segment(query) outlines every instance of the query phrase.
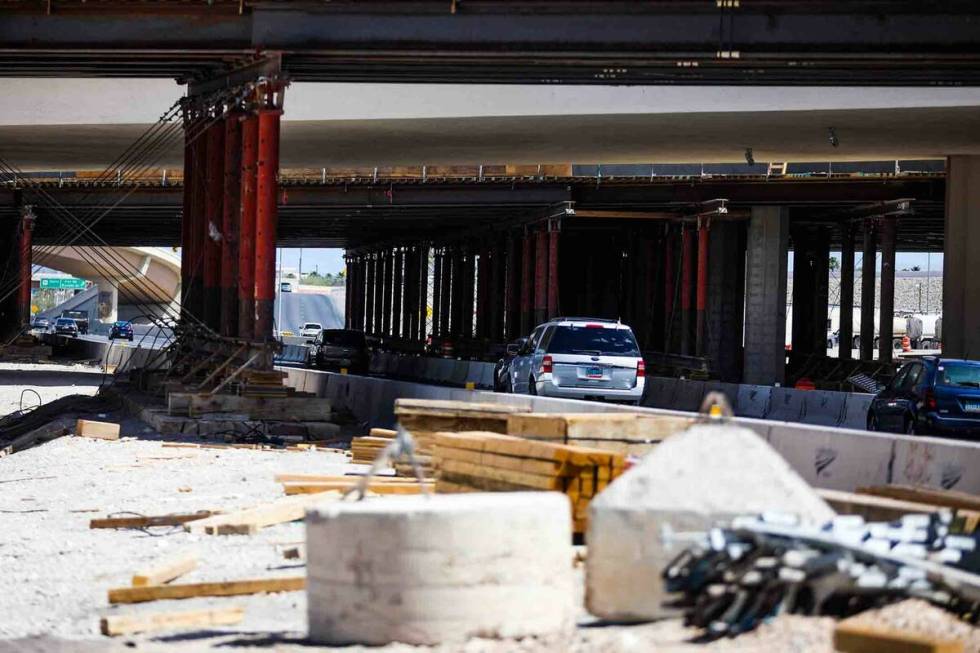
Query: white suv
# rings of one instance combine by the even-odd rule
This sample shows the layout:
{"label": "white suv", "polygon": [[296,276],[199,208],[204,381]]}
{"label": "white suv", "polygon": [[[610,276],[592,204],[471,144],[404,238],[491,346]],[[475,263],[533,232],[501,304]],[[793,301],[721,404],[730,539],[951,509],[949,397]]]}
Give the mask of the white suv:
{"label": "white suv", "polygon": [[642,398],[645,380],[645,364],[632,331],[628,326],[615,321],[587,318],[556,318],[535,328],[531,335],[509,365],[510,387],[513,392],[561,398],[594,399],[638,404]]}
{"label": "white suv", "polygon": [[302,325],[300,332],[300,337],[311,338],[316,338],[323,329],[322,324],[309,322]]}

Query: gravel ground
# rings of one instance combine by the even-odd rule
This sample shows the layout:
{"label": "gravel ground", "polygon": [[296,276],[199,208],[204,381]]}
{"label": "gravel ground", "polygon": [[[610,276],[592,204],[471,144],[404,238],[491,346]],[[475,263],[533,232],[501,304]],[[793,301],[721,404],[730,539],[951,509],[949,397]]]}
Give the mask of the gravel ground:
{"label": "gravel ground", "polygon": [[[130,650],[180,653],[210,649],[274,650],[278,652],[324,650],[306,643],[305,593],[301,592],[226,598],[207,598],[116,606],[107,605],[107,589],[130,585],[132,573],[172,556],[191,552],[199,557],[199,568],[181,578],[181,583],[306,574],[302,561],[283,559],[282,548],[304,541],[303,523],[275,525],[253,536],[197,536],[179,529],[125,530],[90,530],[89,519],[121,512],[152,514],[246,507],[278,498],[283,492],[273,478],[276,473],[341,474],[365,469],[345,462],[344,455],[324,452],[291,452],[163,447],[159,436],[139,421],[111,414],[107,419],[122,422],[123,441],[102,441],[68,436],[0,460],[0,653],[81,653]],[[703,646],[688,643],[697,634],[674,619],[634,626],[599,626],[581,608],[578,629],[566,636],[549,640],[496,641],[479,639],[432,649],[395,645],[380,648],[346,647],[342,651],[464,651],[468,653],[553,652],[671,652],[702,651],[831,653],[833,619],[783,616],[752,633]],[[245,607],[245,620],[238,626],[110,639],[99,635],[98,620],[103,615],[174,611],[235,605]],[[976,631],[940,611],[898,607],[888,619],[913,618],[970,638],[970,650],[979,653]],[[47,400],[94,385],[55,386],[48,375],[65,373],[64,367],[46,371],[30,365],[32,387],[45,378],[44,395]],[[10,385],[0,385],[0,405],[10,405],[24,384],[21,370]],[[580,566],[577,605],[582,605],[583,580]]]}
{"label": "gravel ground", "polygon": [[38,405],[38,394],[42,403],[47,403],[66,395],[75,394],[94,395],[103,381],[104,376],[97,367],[80,364],[39,364],[35,365],[7,363],[0,363],[0,415],[6,415],[19,409],[21,405],[21,398],[23,393],[23,407],[28,408]]}

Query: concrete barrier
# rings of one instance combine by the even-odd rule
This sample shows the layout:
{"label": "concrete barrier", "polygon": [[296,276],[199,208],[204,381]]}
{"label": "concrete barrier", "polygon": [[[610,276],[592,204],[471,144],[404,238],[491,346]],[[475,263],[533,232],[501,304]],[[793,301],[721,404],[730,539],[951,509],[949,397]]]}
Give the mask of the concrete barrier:
{"label": "concrete barrier", "polygon": [[828,426],[839,426],[843,418],[847,393],[815,390],[813,391],[800,391],[804,399],[804,415],[803,419],[804,423]]}
{"label": "concrete barrier", "polygon": [[696,411],[700,408],[705,392],[705,381],[678,379],[675,387],[675,391],[673,399],[669,408],[685,411]]}
{"label": "concrete barrier", "polygon": [[772,387],[746,384],[739,384],[737,395],[733,409],[736,415],[741,416],[760,419],[765,417],[769,411]]}
{"label": "concrete barrier", "polygon": [[771,392],[769,409],[765,416],[766,420],[772,420],[793,422],[797,422],[802,420],[804,414],[805,402],[801,392],[788,388],[774,387]]}
{"label": "concrete barrier", "polygon": [[[893,483],[918,483],[933,487],[956,489],[976,493],[980,492],[980,443],[877,433],[809,424],[793,424],[770,420],[735,418],[735,422],[760,433],[809,482],[817,487],[851,491],[862,485]],[[549,412],[640,412],[649,414],[690,415],[684,412],[621,406],[588,401],[570,400],[466,390],[380,378],[354,376],[286,367],[288,385],[326,397],[339,407],[350,409],[364,426],[393,427],[393,401],[400,397],[467,400],[511,405],[522,411]],[[787,404],[792,412],[798,404],[795,390]]]}
{"label": "concrete barrier", "polygon": [[642,405],[654,408],[663,408],[668,409],[672,407],[676,387],[679,381],[678,379],[667,377],[647,377],[646,384]]}
{"label": "concrete barrier", "polygon": [[867,422],[868,412],[874,395],[861,393],[848,393],[845,402],[844,412],[839,427],[862,430],[867,427]]}

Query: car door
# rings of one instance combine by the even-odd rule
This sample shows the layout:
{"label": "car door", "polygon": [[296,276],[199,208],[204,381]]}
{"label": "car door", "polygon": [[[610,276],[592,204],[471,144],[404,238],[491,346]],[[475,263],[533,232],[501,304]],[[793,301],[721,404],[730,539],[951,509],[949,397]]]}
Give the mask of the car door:
{"label": "car door", "polygon": [[910,419],[916,414],[917,404],[920,400],[919,391],[921,383],[925,375],[925,366],[920,362],[909,363],[909,369],[896,393],[894,400],[895,406],[895,425],[897,431],[906,432],[910,423]]}
{"label": "car door", "polygon": [[534,330],[527,340],[523,349],[515,357],[511,366],[511,382],[514,393],[528,393],[528,380],[530,375],[531,365],[531,361],[544,327],[540,326]]}
{"label": "car door", "polygon": [[902,429],[901,423],[904,405],[899,406],[898,397],[913,364],[905,364],[887,386],[877,396],[874,401],[874,413],[878,423],[878,431],[898,431]]}

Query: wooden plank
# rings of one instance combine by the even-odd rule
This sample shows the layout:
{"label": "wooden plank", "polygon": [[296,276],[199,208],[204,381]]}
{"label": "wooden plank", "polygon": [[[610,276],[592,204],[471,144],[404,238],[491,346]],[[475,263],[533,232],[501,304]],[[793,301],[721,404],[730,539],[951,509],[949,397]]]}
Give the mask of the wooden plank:
{"label": "wooden plank", "polygon": [[902,630],[887,628],[859,623],[852,619],[837,624],[834,633],[834,649],[842,653],[962,653],[965,647],[962,641],[945,639]]}
{"label": "wooden plank", "polygon": [[376,438],[382,438],[390,440],[396,437],[397,433],[395,430],[379,428],[371,428],[369,432],[369,437]]}
{"label": "wooden plank", "polygon": [[76,426],[76,435],[78,436],[106,440],[118,440],[120,436],[120,425],[116,423],[101,422],[92,420],[78,419]]}
{"label": "wooden plank", "polygon": [[503,469],[497,469],[462,461],[446,460],[441,463],[440,472],[462,474],[470,477],[501,481],[518,486],[522,486],[526,488],[545,490],[562,490],[564,486],[561,478],[544,476]]}
{"label": "wooden plank", "polygon": [[92,519],[89,524],[90,529],[111,529],[142,528],[160,526],[170,526],[183,525],[187,523],[212,517],[221,514],[220,511],[203,510],[193,513],[160,515],[156,516],[133,516]]}
{"label": "wooden plank", "polygon": [[583,467],[555,460],[545,460],[459,448],[437,445],[433,459],[437,462],[443,460],[457,460],[499,469],[503,469],[544,476],[574,477],[586,473],[592,474],[604,479],[609,479],[612,473],[609,467]]}
{"label": "wooden plank", "polygon": [[[338,492],[345,492],[356,487],[357,483],[349,481],[345,482],[296,482],[282,484],[287,496],[310,494],[316,494],[333,491]],[[423,493],[423,487],[417,483],[387,483],[377,484],[372,482],[368,486],[368,492],[380,495],[390,495],[394,494],[403,495],[419,494]],[[425,489],[434,491],[434,483],[424,483]]]}
{"label": "wooden plank", "polygon": [[103,617],[100,621],[100,628],[103,635],[116,636],[167,630],[182,630],[198,628],[240,624],[244,617],[244,607],[227,607],[224,608],[161,613],[148,613],[128,615],[115,615]]}
{"label": "wooden plank", "polygon": [[975,511],[980,511],[980,496],[958,491],[937,489],[927,487],[903,485],[880,485],[861,487],[857,489],[857,493],[891,498],[895,499],[943,506],[953,509],[961,509]]}
{"label": "wooden plank", "polygon": [[866,521],[891,521],[899,518],[903,515],[921,513],[928,514],[937,512],[946,508],[930,504],[906,501],[871,495],[824,489],[817,489],[817,493],[837,512],[843,514],[854,514],[862,516]]}
{"label": "wooden plank", "polygon": [[165,561],[152,568],[141,571],[133,575],[131,583],[133,587],[160,585],[171,581],[191,571],[197,567],[198,562],[197,555],[187,554],[180,557]]}
{"label": "wooden plank", "polygon": [[305,590],[306,582],[305,577],[283,577],[281,578],[255,579],[219,582],[157,585],[153,586],[116,588],[108,590],[108,600],[110,604],[135,603],[168,599],[181,599],[210,596],[228,596]]}
{"label": "wooden plank", "polygon": [[326,493],[302,496],[290,496],[271,502],[245,509],[191,522],[185,524],[185,530],[192,533],[213,535],[236,534],[254,534],[267,526],[304,519],[306,509],[316,503],[341,497],[339,491],[330,496]]}

